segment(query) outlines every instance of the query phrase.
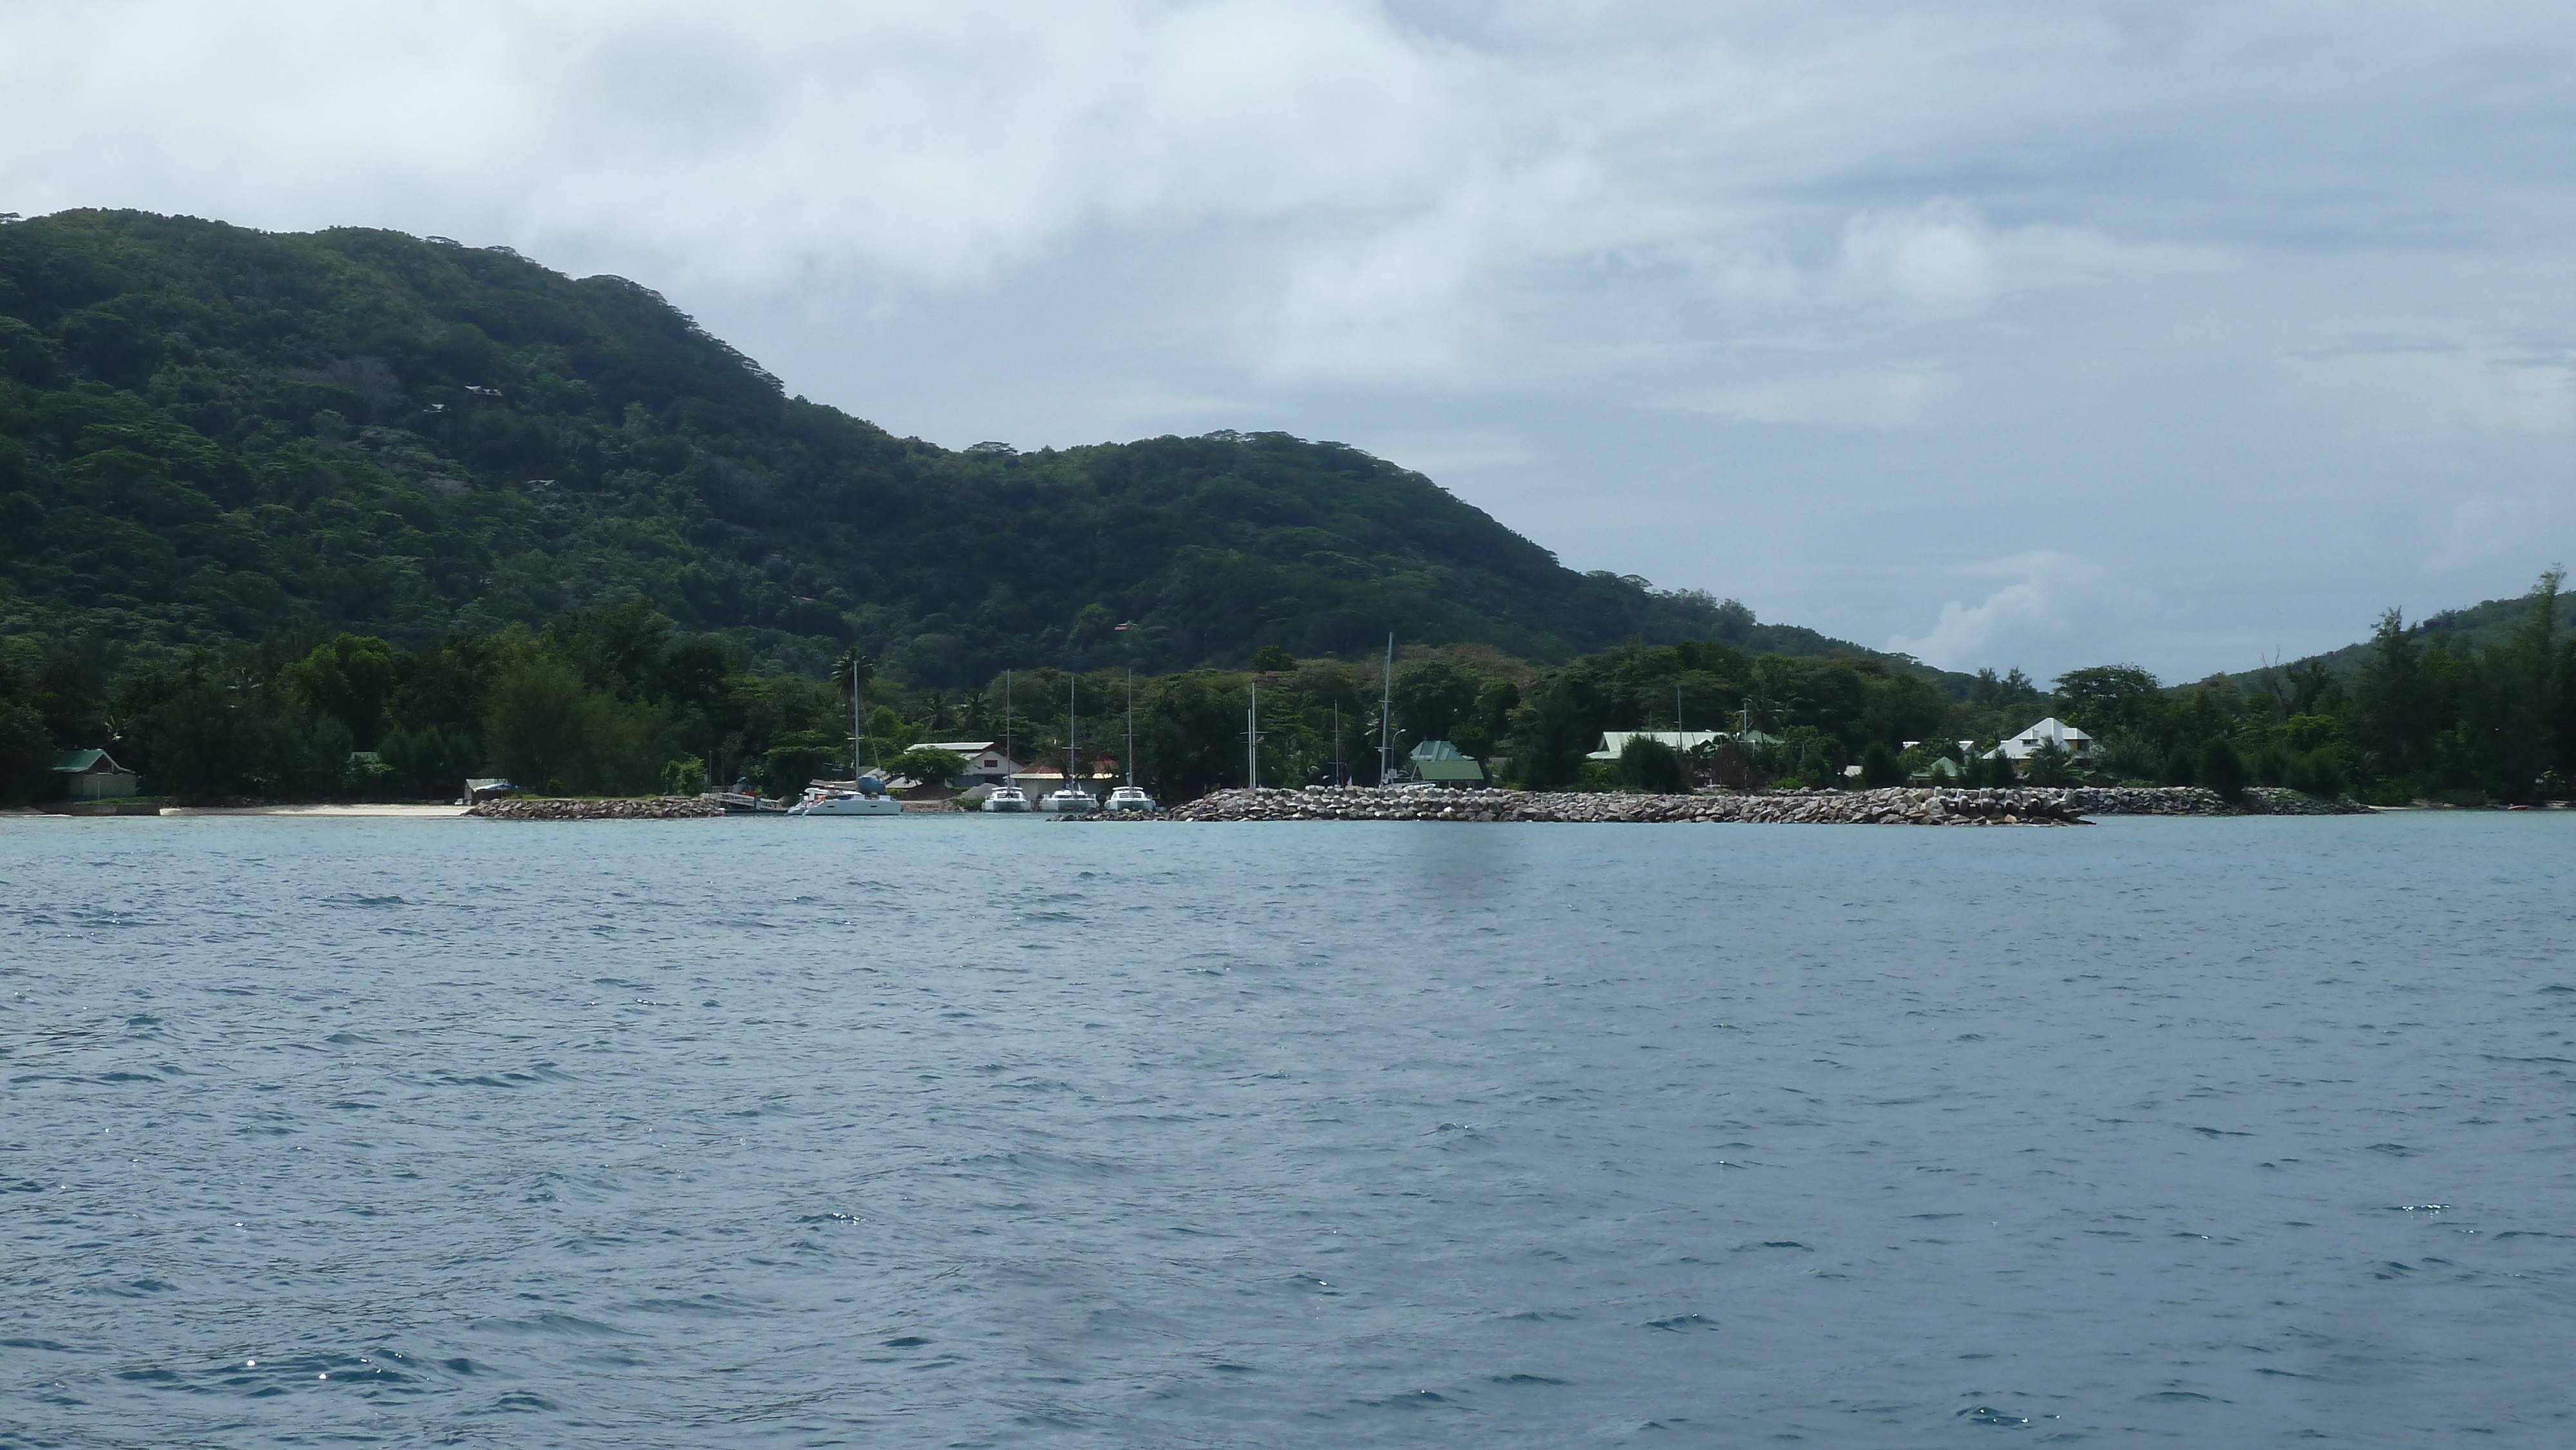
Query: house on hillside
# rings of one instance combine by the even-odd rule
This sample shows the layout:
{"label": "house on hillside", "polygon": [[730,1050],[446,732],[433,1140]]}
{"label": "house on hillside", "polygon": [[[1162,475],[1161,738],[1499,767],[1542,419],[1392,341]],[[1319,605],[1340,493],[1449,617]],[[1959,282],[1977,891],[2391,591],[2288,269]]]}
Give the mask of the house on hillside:
{"label": "house on hillside", "polygon": [[1486,778],[1480,763],[1460,753],[1453,744],[1444,740],[1430,740],[1417,745],[1409,755],[1409,768],[1413,779],[1426,783],[1453,786],[1482,785]]}
{"label": "house on hillside", "polygon": [[2043,719],[2019,734],[2004,740],[1993,750],[1986,752],[1983,759],[1995,759],[1998,755],[2016,763],[2022,762],[2048,744],[2053,744],[2077,761],[2088,759],[2094,743],[2092,736],[2053,717]]}
{"label": "house on hillside", "polygon": [[59,756],[51,770],[69,800],[78,801],[134,797],[138,792],[139,775],[117,763],[102,748],[66,752]]}

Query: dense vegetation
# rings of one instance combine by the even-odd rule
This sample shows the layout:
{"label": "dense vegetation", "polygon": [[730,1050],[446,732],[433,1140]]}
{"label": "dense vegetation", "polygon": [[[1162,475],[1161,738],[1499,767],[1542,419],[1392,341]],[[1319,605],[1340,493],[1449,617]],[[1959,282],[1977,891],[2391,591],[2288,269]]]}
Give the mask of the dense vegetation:
{"label": "dense vegetation", "polygon": [[1234,432],[1021,454],[997,443],[949,452],[803,400],[645,288],[615,277],[564,278],[510,252],[359,229],[286,236],[129,212],[74,212],[0,224],[0,632],[147,663],[292,628],[374,635],[406,646],[648,598],[686,635],[719,635],[761,669],[811,674],[854,645],[915,686],[966,688],[1009,666],[1176,668],[1245,663],[1265,643],[1308,655],[1363,654],[1392,633],[1425,644],[1479,643],[1544,661],[1623,641],[1711,637],[1790,654],[1864,653],[1693,592],[1656,592],[1637,578],[1580,572],[1414,473],[1338,444]]}
{"label": "dense vegetation", "polygon": [[2059,679],[2056,703],[2060,714],[2100,737],[2093,768],[2116,777],[2228,786],[2236,781],[2289,786],[2392,804],[2414,799],[2523,801],[2567,795],[2576,774],[2576,639],[2565,638],[2563,574],[2552,569],[2515,606],[2519,621],[2479,631],[2407,625],[2394,608],[2384,614],[2362,657],[2340,672],[2331,656],[2173,691],[2133,666],[2077,671]]}
{"label": "dense vegetation", "polygon": [[[0,640],[0,765],[16,798],[40,788],[52,749],[105,743],[152,791],[189,799],[452,798],[467,775],[502,775],[531,788],[582,793],[689,791],[743,777],[778,795],[849,764],[852,675],[866,701],[866,761],[887,765],[923,741],[1009,737],[1019,759],[1062,762],[1068,729],[1103,773],[1136,775],[1165,799],[1183,800],[1244,779],[1246,713],[1259,687],[1263,779],[1276,784],[1379,777],[1380,666],[1296,657],[1269,645],[1250,669],[1129,676],[1122,670],[1023,670],[964,691],[908,687],[854,652],[825,680],[749,669],[731,644],[679,632],[671,619],[639,601],[565,615],[543,628],[455,631],[406,648],[376,637],[303,629],[129,667],[97,686],[74,651]],[[1676,701],[1693,729],[1726,725],[1746,709],[1787,742],[1758,766],[1823,782],[1873,741],[1911,739],[1965,711],[1922,674],[1873,659],[1751,655],[1716,639],[1669,646],[1629,645],[1546,669],[1481,646],[1409,647],[1393,672],[1391,738],[1397,762],[1420,740],[1445,738],[1536,786],[1614,783],[1585,757],[1605,728],[1670,728]],[[1133,683],[1136,745],[1129,760],[1126,708]],[[1743,760],[1702,762],[1742,774]]]}
{"label": "dense vegetation", "polygon": [[[907,686],[852,651],[826,679],[753,670],[727,641],[686,635],[642,600],[529,626],[454,631],[406,648],[371,636],[300,630],[130,666],[98,685],[73,650],[0,638],[0,799],[41,791],[54,749],[105,743],[156,792],[187,799],[452,798],[467,775],[504,775],[530,788],[577,793],[686,792],[743,778],[785,795],[851,761],[851,685],[863,692],[866,762],[893,766],[924,741],[1009,737],[1020,760],[1061,762],[1069,730],[1099,774],[1133,773],[1165,801],[1184,800],[1245,779],[1247,711],[1259,690],[1262,779],[1275,785],[1378,778],[1382,677],[1377,666],[1264,649],[1251,670],[1016,672],[963,691]],[[1748,653],[1721,639],[1617,647],[1550,667],[1479,646],[1409,647],[1394,668],[1387,736],[1397,763],[1420,741],[1446,738],[1514,783],[1540,788],[1669,789],[1706,780],[1741,786],[1789,784],[1895,784],[1952,760],[1970,780],[2000,781],[1982,749],[2053,712],[2098,737],[2091,760],[2044,755],[2025,764],[2026,780],[2207,784],[2231,794],[2250,782],[2375,799],[2520,800],[2566,792],[2576,745],[2576,648],[2552,626],[2558,577],[2548,575],[2527,602],[2523,631],[2475,652],[2384,618],[2371,660],[2349,684],[2319,665],[2287,670],[2249,689],[2223,676],[2177,691],[2129,665],[2071,671],[2047,694],[2019,675],[1980,674],[1957,699],[1917,672],[1874,659]],[[1614,763],[1588,760],[1604,730],[1670,730],[1754,729],[1760,740],[1706,746],[1687,759],[1643,741]]]}

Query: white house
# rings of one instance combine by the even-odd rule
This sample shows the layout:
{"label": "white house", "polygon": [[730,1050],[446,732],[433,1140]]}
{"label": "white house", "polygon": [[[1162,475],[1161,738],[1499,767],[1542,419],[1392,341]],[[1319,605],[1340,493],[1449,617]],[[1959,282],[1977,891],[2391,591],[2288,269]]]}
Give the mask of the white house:
{"label": "white house", "polygon": [[1025,771],[1028,767],[1002,753],[997,742],[983,741],[923,742],[914,747],[952,751],[965,761],[964,775],[978,784],[999,784]]}
{"label": "white house", "polygon": [[2016,736],[2003,740],[1995,750],[1987,752],[1983,758],[1991,759],[2000,754],[2007,759],[2018,762],[2026,759],[2046,744],[2053,743],[2071,757],[2081,759],[2088,757],[2094,741],[2092,736],[2053,717],[2043,719]]}
{"label": "white house", "polygon": [[1609,731],[1603,732],[1601,747],[1586,758],[1601,761],[1617,761],[1630,739],[1641,738],[1657,741],[1684,753],[1710,743],[1734,738],[1726,733],[1714,731]]}

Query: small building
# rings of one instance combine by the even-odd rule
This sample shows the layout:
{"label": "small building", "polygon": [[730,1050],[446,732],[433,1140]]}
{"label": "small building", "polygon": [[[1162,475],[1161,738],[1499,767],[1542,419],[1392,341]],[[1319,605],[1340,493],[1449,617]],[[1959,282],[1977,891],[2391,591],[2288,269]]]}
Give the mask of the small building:
{"label": "small building", "polygon": [[912,748],[946,750],[958,755],[967,764],[963,776],[975,784],[998,784],[1006,782],[1029,767],[1003,754],[996,741],[975,741],[921,742]]}
{"label": "small building", "polygon": [[1606,731],[1601,735],[1602,746],[1586,758],[1598,761],[1617,761],[1630,740],[1642,738],[1656,741],[1684,754],[1715,742],[1725,741],[1734,738],[1724,732],[1708,731]]}
{"label": "small building", "polygon": [[2053,717],[2043,719],[2019,734],[2004,740],[1993,750],[1987,751],[1982,758],[1993,759],[2000,755],[2004,758],[2017,763],[2025,760],[2048,744],[2054,744],[2072,758],[2079,760],[2088,759],[2094,740],[2092,736]]}
{"label": "small building", "polygon": [[1459,752],[1453,744],[1444,740],[1430,740],[1418,744],[1409,754],[1409,766],[1414,779],[1425,783],[1454,786],[1482,785],[1487,777],[1479,763]]}
{"label": "small building", "polygon": [[62,786],[67,799],[75,801],[127,798],[137,795],[139,775],[116,762],[102,748],[64,752],[52,767],[55,778]]}

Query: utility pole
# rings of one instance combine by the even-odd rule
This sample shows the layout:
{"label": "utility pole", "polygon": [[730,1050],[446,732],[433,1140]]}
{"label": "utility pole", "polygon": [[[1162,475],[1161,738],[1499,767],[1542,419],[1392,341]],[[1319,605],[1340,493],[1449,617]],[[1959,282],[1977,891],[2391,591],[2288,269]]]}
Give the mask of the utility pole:
{"label": "utility pole", "polygon": [[1677,758],[1682,762],[1686,786],[1688,782],[1689,770],[1686,754],[1686,739],[1683,723],[1682,687],[1677,679],[1675,686],[1676,710],[1676,736],[1675,749]]}

